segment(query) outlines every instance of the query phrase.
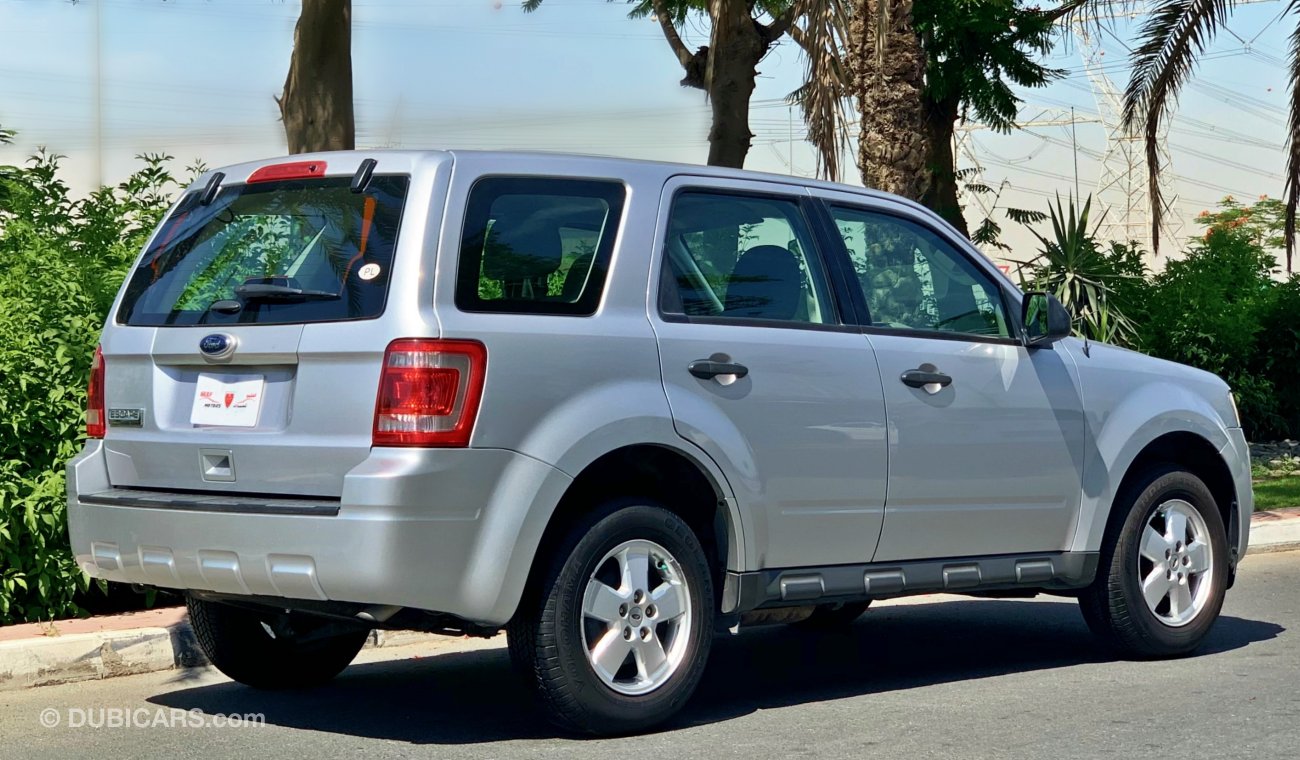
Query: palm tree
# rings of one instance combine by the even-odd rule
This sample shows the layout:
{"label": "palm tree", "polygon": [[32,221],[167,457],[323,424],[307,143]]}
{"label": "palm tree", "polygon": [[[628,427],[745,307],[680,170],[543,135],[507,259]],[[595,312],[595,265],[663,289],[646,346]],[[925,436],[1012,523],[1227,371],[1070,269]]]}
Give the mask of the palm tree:
{"label": "palm tree", "polygon": [[276,100],[283,121],[289,152],[294,154],[325,150],[349,150],[355,148],[355,124],[351,54],[351,0],[304,0],[294,34],[294,46],[283,92]]}
{"label": "palm tree", "polygon": [[[685,73],[680,85],[702,90],[707,93],[712,112],[712,122],[708,137],[709,144],[708,165],[742,168],[753,138],[749,125],[749,106],[758,73],[756,67],[775,43],[789,32],[801,12],[801,0],[627,0],[632,7],[630,18],[654,17],[658,21],[666,41]],[[710,31],[709,44],[691,51],[680,36],[680,29],[692,15],[708,20]],[[523,8],[527,13],[538,9],[544,0],[523,0]]]}
{"label": "palm tree", "polygon": [[[1197,60],[1227,21],[1235,5],[1234,0],[1158,0],[1140,29],[1137,48],[1133,51],[1131,76],[1124,95],[1124,120],[1127,127],[1141,127],[1144,134],[1150,187],[1153,253],[1158,251],[1161,216],[1164,209],[1157,180],[1161,168],[1157,149],[1161,122],[1173,109],[1182,86],[1191,78]],[[1287,160],[1285,185],[1286,205],[1285,221],[1286,269],[1292,271],[1297,203],[1300,198],[1300,80],[1300,24],[1291,34],[1292,49],[1290,107],[1286,148]],[[1289,0],[1288,8],[1300,22],[1300,2]]]}
{"label": "palm tree", "polygon": [[819,170],[835,179],[840,158],[851,138],[848,99],[855,99],[860,123],[857,162],[865,185],[917,200],[941,214],[965,233],[966,226],[958,200],[957,173],[951,148],[956,123],[972,112],[982,123],[1000,132],[1012,129],[1020,101],[1010,86],[1039,87],[1063,73],[1040,65],[1037,60],[1051,48],[1055,23],[1086,0],[1068,0],[1046,11],[1013,0],[956,1],[948,0],[810,0],[803,27],[792,28],[790,36],[806,50],[808,65],[807,83],[795,95],[803,108],[810,140],[820,152]]}

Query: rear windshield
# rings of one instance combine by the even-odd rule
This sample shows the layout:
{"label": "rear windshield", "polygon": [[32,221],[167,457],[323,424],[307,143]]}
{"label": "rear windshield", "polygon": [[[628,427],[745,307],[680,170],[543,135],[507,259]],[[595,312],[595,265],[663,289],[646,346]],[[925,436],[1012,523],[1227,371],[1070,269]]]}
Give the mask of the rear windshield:
{"label": "rear windshield", "polygon": [[266,324],[368,319],[379,316],[384,308],[395,244],[409,177],[377,174],[362,193],[351,192],[351,177],[333,177],[227,186],[207,207],[199,203],[200,192],[186,196],[164,224],[129,280],[118,316],[120,324],[144,326],[251,323]]}

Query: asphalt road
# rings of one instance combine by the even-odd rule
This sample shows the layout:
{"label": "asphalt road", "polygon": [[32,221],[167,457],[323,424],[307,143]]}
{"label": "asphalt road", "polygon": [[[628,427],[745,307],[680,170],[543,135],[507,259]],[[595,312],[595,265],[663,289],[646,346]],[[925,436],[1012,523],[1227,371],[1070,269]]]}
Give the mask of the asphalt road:
{"label": "asphalt road", "polygon": [[[1183,660],[1139,663],[1115,660],[1095,645],[1072,601],[1048,598],[1022,601],[963,600],[880,606],[845,634],[811,636],[780,627],[757,628],[718,641],[703,686],[678,722],[653,735],[609,740],[583,740],[558,736],[535,714],[527,691],[513,678],[500,638],[481,644],[478,650],[448,652],[416,647],[370,650],[329,687],[298,694],[260,694],[207,671],[161,673],[0,694],[0,758],[329,757],[339,756],[492,758],[545,757],[656,760],[675,758],[1100,758],[1290,758],[1300,756],[1300,552],[1249,556],[1217,626],[1198,655]],[[173,710],[265,714],[263,727],[133,726],[95,729],[67,724],[99,720],[98,708],[120,711],[122,722],[178,721]],[[60,727],[42,727],[42,710],[58,716]]]}

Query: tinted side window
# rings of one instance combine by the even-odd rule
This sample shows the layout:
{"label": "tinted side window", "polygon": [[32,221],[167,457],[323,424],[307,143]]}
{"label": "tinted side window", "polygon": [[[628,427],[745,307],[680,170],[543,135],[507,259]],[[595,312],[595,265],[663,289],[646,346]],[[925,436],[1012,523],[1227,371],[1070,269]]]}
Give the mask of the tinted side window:
{"label": "tinted side window", "polygon": [[496,177],[479,180],[471,189],[462,237],[455,301],[459,309],[467,311],[581,315],[593,315],[601,297],[624,202],[626,188],[618,182],[553,178]]}
{"label": "tinted side window", "polygon": [[1000,289],[986,274],[939,236],[923,226],[898,217],[845,207],[832,207],[831,212],[847,248],[874,326],[963,333],[987,337],[1011,337]]}
{"label": "tinted side window", "polygon": [[798,203],[791,200],[687,190],[674,197],[668,224],[661,306],[663,313],[709,318],[771,320],[817,324],[838,323],[824,271]]}

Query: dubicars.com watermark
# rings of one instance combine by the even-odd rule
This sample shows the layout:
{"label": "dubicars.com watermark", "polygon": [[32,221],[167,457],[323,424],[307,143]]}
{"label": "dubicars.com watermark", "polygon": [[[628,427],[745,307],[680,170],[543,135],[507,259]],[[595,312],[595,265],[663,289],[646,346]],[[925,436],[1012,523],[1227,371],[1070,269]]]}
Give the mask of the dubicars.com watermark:
{"label": "dubicars.com watermark", "polygon": [[40,711],[39,722],[44,728],[101,729],[247,728],[265,726],[265,715],[261,713],[207,713],[201,710],[157,707],[48,707]]}

